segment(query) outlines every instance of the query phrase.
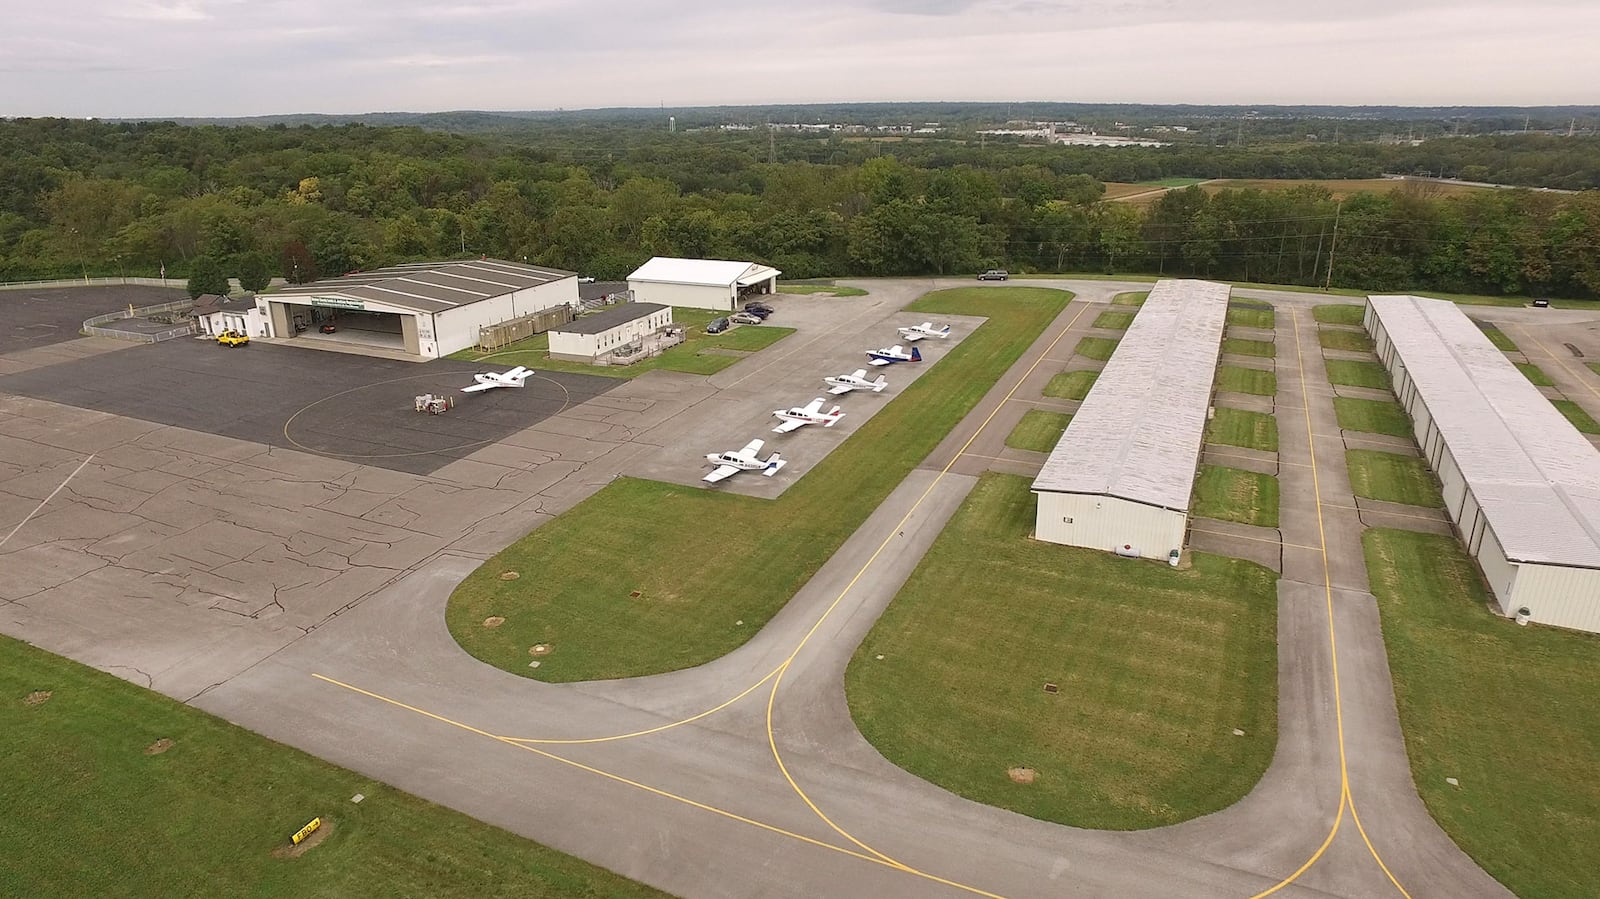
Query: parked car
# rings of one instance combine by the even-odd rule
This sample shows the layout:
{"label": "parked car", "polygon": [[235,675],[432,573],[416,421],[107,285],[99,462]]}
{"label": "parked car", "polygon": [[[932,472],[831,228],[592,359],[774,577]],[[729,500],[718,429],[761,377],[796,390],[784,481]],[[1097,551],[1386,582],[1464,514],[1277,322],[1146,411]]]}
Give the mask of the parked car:
{"label": "parked car", "polygon": [[331,334],[337,331],[336,325],[332,322],[325,322],[320,327],[320,332],[326,334]]}
{"label": "parked car", "polygon": [[744,311],[763,316],[771,314],[776,310],[769,305],[758,301],[754,301],[746,304]]}
{"label": "parked car", "polygon": [[219,333],[216,338],[219,345],[231,347],[247,346],[249,342],[248,335],[239,331],[231,329],[227,329]]}
{"label": "parked car", "polygon": [[707,334],[715,334],[720,333],[728,329],[730,320],[726,317],[719,317],[707,324],[705,329]]}
{"label": "parked car", "polygon": [[756,310],[747,309],[741,314],[747,314],[755,317],[760,320],[764,320],[772,314],[769,310],[760,309]]}
{"label": "parked car", "polygon": [[594,276],[580,276],[578,279],[578,283],[583,284],[588,284],[595,283],[596,279]]}
{"label": "parked car", "polygon": [[1000,269],[990,269],[978,274],[977,279],[981,281],[988,280],[1006,281],[1009,277],[1008,271]]}
{"label": "parked car", "polygon": [[763,319],[758,315],[747,312],[739,312],[733,314],[728,317],[729,321],[734,323],[751,325],[760,324]]}
{"label": "parked car", "polygon": [[1546,308],[1550,306],[1550,299],[1540,298],[1532,300],[1532,306],[1536,308]]}

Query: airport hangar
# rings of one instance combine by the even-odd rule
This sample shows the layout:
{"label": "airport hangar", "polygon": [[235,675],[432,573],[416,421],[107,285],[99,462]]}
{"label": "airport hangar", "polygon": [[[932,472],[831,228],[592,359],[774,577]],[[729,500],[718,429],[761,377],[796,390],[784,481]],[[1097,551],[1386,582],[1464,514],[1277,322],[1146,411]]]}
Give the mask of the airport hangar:
{"label": "airport hangar", "polygon": [[1196,280],[1163,280],[1156,284],[1031,486],[1037,498],[1035,537],[1041,540],[1178,563],[1184,543],[1191,497],[1202,448],[1231,289],[1229,285]]}
{"label": "airport hangar", "polygon": [[[478,343],[480,328],[562,306],[576,312],[579,305],[577,273],[502,260],[484,259],[403,264],[295,285],[256,297],[256,308],[248,323],[250,336],[286,338],[308,335],[327,340],[399,350],[418,359],[440,358]],[[330,336],[318,333],[325,323],[336,328]]]}
{"label": "airport hangar", "polygon": [[728,312],[740,310],[751,298],[776,293],[779,270],[754,262],[663,257],[654,257],[628,276],[628,284],[636,300],[678,307],[689,307]]}
{"label": "airport hangar", "polygon": [[1446,507],[1469,554],[1476,559],[1506,617],[1600,633],[1600,454],[1453,302],[1407,296],[1371,296],[1368,300],[1364,323],[1374,340],[1376,353],[1391,376],[1395,395],[1411,416],[1416,440],[1441,483]]}

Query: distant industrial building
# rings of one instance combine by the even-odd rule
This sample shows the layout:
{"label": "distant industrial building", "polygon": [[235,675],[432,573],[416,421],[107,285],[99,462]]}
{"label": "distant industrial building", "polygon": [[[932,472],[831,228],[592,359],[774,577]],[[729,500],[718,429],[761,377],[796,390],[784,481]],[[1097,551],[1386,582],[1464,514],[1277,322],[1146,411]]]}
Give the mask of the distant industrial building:
{"label": "distant industrial building", "polygon": [[1402,405],[1411,415],[1417,442],[1441,482],[1446,507],[1468,552],[1477,560],[1505,616],[1600,633],[1600,454],[1452,302],[1407,296],[1369,297],[1364,321]]}
{"label": "distant industrial building", "polygon": [[601,355],[615,352],[620,348],[634,345],[644,337],[670,325],[672,321],[672,311],[670,307],[655,303],[632,302],[615,306],[556,327],[549,332],[549,351],[552,358],[573,361],[591,362]]}
{"label": "distant industrial building", "polygon": [[776,292],[780,270],[753,262],[655,257],[628,276],[628,284],[637,300],[671,306],[707,309],[719,311],[737,311],[751,298]]}
{"label": "distant industrial building", "polygon": [[1183,547],[1192,490],[1202,447],[1231,288],[1225,284],[1193,280],[1158,281],[1031,487],[1037,497],[1036,536],[1039,540],[1165,560],[1175,559]]}
{"label": "distant industrial building", "polygon": [[579,303],[577,276],[573,272],[495,259],[404,264],[296,285],[255,297],[266,336],[284,338],[304,337],[396,351],[422,359],[442,357],[476,344],[481,327],[501,323],[560,305],[576,308]]}

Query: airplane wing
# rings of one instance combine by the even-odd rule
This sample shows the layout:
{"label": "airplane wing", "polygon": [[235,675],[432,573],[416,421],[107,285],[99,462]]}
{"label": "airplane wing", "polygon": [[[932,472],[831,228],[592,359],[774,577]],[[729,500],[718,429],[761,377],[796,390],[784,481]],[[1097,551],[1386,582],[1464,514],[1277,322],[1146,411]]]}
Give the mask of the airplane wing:
{"label": "airplane wing", "polygon": [[783,421],[780,425],[772,429],[772,433],[789,433],[805,425],[807,422],[800,420],[791,419]]}
{"label": "airplane wing", "polygon": [[834,387],[827,392],[831,395],[841,395],[852,391],[854,388],[848,385],[841,385]]}
{"label": "airplane wing", "polygon": [[923,339],[925,335],[923,333],[907,328],[901,328],[900,332],[903,339],[913,342]]}
{"label": "airplane wing", "polygon": [[806,414],[811,415],[816,415],[820,413],[823,403],[822,398],[816,398],[805,406],[802,411]]}
{"label": "airplane wing", "polygon": [[852,373],[854,377],[859,378],[864,378],[867,373],[867,369],[858,369]]}
{"label": "airplane wing", "polygon": [[713,483],[719,482],[737,473],[740,469],[733,466],[725,465],[721,465],[702,479],[704,482]]}
{"label": "airplane wing", "polygon": [[498,385],[491,383],[479,382],[469,386],[461,388],[461,392],[466,393],[479,392],[492,389]]}
{"label": "airplane wing", "polygon": [[764,444],[762,440],[758,439],[752,439],[740,452],[741,455],[747,455],[754,456],[760,452]]}
{"label": "airplane wing", "polygon": [[891,364],[891,360],[878,358],[871,360],[870,365],[875,366],[883,366]]}
{"label": "airplane wing", "polygon": [[524,378],[534,373],[533,371],[523,366],[518,366],[504,373],[503,377],[512,378]]}

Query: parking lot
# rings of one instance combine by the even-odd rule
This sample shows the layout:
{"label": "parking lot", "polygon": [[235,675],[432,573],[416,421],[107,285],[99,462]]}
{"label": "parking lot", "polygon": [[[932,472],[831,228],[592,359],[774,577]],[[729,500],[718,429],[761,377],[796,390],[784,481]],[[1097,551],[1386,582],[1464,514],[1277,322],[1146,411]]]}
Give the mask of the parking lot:
{"label": "parking lot", "polygon": [[130,305],[145,306],[172,302],[185,296],[182,290],[132,285],[0,291],[0,351],[1,355],[78,339],[84,319],[125,309]]}

